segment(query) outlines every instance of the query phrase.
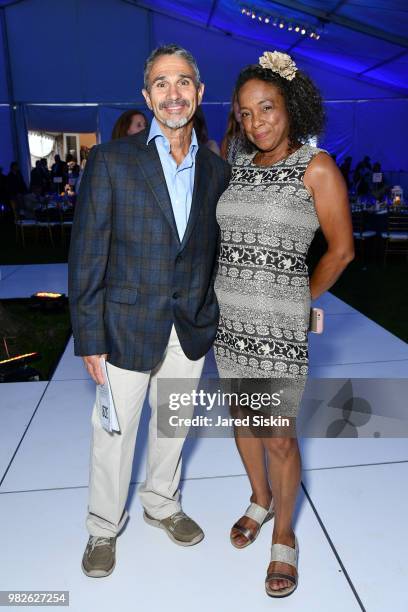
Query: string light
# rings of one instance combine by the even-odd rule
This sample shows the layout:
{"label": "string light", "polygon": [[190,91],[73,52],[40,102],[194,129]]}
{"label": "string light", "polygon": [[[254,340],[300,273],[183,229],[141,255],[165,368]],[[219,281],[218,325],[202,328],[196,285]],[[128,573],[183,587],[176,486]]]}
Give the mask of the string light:
{"label": "string light", "polygon": [[270,24],[282,30],[287,29],[287,31],[299,33],[303,36],[308,35],[309,38],[315,40],[319,40],[322,32],[322,27],[310,26],[309,24],[301,23],[297,23],[293,21],[286,22],[286,20],[279,15],[275,15],[254,9],[247,6],[241,6],[240,9],[241,14],[266,25]]}

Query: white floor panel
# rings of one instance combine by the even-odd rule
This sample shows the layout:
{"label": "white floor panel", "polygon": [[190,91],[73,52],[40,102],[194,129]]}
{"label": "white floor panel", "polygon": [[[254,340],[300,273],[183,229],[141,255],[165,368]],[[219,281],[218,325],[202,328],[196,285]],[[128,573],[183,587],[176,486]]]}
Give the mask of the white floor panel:
{"label": "white floor panel", "polygon": [[406,484],[408,477],[408,463],[308,472],[306,480],[306,487],[339,555],[352,578],[353,583],[368,612],[383,612],[389,610],[396,612],[406,612],[408,608],[408,566],[406,557],[408,546],[408,532],[406,528],[406,519],[408,508],[408,491]]}
{"label": "white floor panel", "polygon": [[4,481],[0,491],[27,490],[56,487],[88,485],[88,478],[89,449],[91,429],[91,412],[95,395],[95,384],[91,381],[62,381],[50,383],[22,444]]}
{"label": "white floor panel", "polygon": [[0,280],[3,281],[10,276],[16,271],[23,266],[21,265],[0,265]]}
{"label": "white floor panel", "polygon": [[355,309],[346,303],[335,296],[327,291],[319,297],[313,301],[312,306],[318,308],[323,308],[325,314],[356,314],[360,312]]}
{"label": "white floor panel", "polygon": [[59,264],[42,264],[24,265],[4,279],[0,284],[0,298],[28,297],[38,291],[43,291],[58,292],[67,294],[67,263],[61,263]]}
{"label": "white floor panel", "polygon": [[[2,491],[28,490],[57,487],[84,486],[88,484],[91,425],[91,415],[95,394],[94,381],[73,380],[69,381],[51,381],[19,450],[2,485]],[[304,468],[309,469],[342,465],[350,465],[390,461],[408,460],[408,444],[406,438],[357,438],[304,438],[302,442]],[[188,438],[184,450],[183,478],[196,478],[244,474],[243,468],[233,438],[202,438]],[[132,481],[144,481],[148,423],[150,412],[146,401],[139,429],[133,466]],[[5,442],[2,448],[14,450],[16,436],[34,410],[34,403],[23,395],[18,403],[27,417],[17,421],[16,434],[9,437],[4,429]],[[35,390],[35,397],[40,397],[44,383],[17,383],[16,396],[31,388]],[[0,388],[8,389],[10,406],[14,405],[13,385],[3,384]],[[4,456],[10,457],[10,450]]]}
{"label": "white floor panel", "polygon": [[333,467],[371,464],[389,462],[408,461],[408,438],[377,438],[373,439],[367,438],[329,438],[300,438],[300,444],[302,459],[302,465],[305,470],[314,470]]}
{"label": "white floor panel", "polygon": [[[18,491],[88,485],[91,426],[90,417],[94,399],[94,384],[90,381],[60,381],[51,382],[2,485],[1,491]],[[303,438],[301,442],[303,465],[306,470],[330,467],[392,461],[408,460],[408,444],[406,438],[384,439],[348,439]],[[187,440],[184,449],[183,478],[190,479],[244,474],[244,470],[233,438],[192,438]],[[132,482],[142,482],[145,476],[145,459],[149,413],[147,405],[145,405],[139,429],[133,465]],[[14,451],[13,441],[16,437],[11,437],[7,447]]]}
{"label": "white floor panel", "polygon": [[311,367],[365,362],[408,359],[408,344],[401,340],[361,314],[335,314],[325,317],[325,330],[323,334],[309,334],[309,358]]}
{"label": "white floor panel", "polygon": [[74,343],[73,336],[71,335],[64,352],[52,377],[52,381],[61,380],[91,380],[91,379],[84,365],[82,358],[74,355]]}
{"label": "white floor panel", "polygon": [[[23,442],[3,483],[0,491],[20,491],[58,487],[87,486],[89,471],[89,456],[91,432],[91,415],[95,394],[95,384],[91,381],[52,381],[31,424]],[[192,438],[186,441],[184,452],[183,478],[192,478],[243,474],[243,468],[232,438],[224,439]],[[133,465],[132,481],[136,482],[144,481],[149,412],[149,407],[145,404],[139,428]]]}
{"label": "white floor panel", "polygon": [[[202,524],[207,536],[201,544],[192,548],[176,547],[161,530],[154,529],[142,521],[140,503],[132,485],[129,500],[131,518],[117,544],[117,566],[111,577],[99,580],[85,577],[79,566],[88,535],[85,528],[92,408],[96,390],[79,357],[74,357],[72,336],[0,489],[3,524],[14,527],[3,532],[2,550],[7,550],[7,562],[2,564],[0,590],[29,589],[70,590],[72,612],[155,610],[186,612],[192,609],[219,612],[278,609],[311,612],[353,612],[361,609],[302,489],[299,493],[295,524],[300,546],[299,587],[294,595],[274,603],[264,593],[263,579],[267,568],[272,524],[263,529],[256,543],[241,552],[231,547],[228,537],[230,526],[248,505],[249,485],[233,438],[187,439],[184,450],[183,473],[183,508]],[[404,557],[408,536],[404,523],[407,508],[408,444],[407,438],[301,438],[302,479],[367,612],[407,612],[408,600],[405,587],[408,572]],[[322,336],[310,335],[310,376],[343,378],[374,377],[392,378],[408,376],[408,345],[327,292],[312,305],[325,308],[327,329]],[[0,478],[3,474],[46,387],[46,382],[0,384]],[[37,290],[67,291],[67,263],[29,266],[1,266],[0,298],[29,296]],[[143,481],[149,410],[145,404],[140,426],[131,481]],[[205,372],[213,377],[217,370],[211,351],[206,359]]]}
{"label": "white floor panel", "polygon": [[358,363],[327,365],[310,366],[309,371],[309,376],[315,378],[404,378],[408,378],[408,360],[399,360],[395,361],[377,361],[365,363]]}
{"label": "white floor panel", "polygon": [[115,571],[108,578],[96,579],[86,577],[79,566],[88,536],[85,527],[87,491],[83,489],[1,495],[3,522],[8,525],[17,525],[19,529],[6,529],[3,535],[2,548],[7,551],[7,561],[1,570],[0,589],[30,589],[69,590],[71,612],[110,612],[115,609],[125,612],[132,612],[136,609],[153,611],[182,612],[213,610],[219,612],[270,611],[272,607],[280,610],[314,612],[358,612],[360,608],[331,548],[303,492],[299,493],[297,517],[294,527],[299,541],[299,585],[295,593],[279,602],[274,602],[264,593],[264,579],[269,560],[272,523],[266,524],[255,544],[242,551],[235,550],[229,542],[229,528],[248,505],[246,478],[227,478],[186,482],[183,492],[183,509],[200,523],[207,535],[201,543],[193,547],[178,547],[161,531],[143,523],[138,497],[133,496],[129,520],[117,543],[117,561]]}
{"label": "white floor panel", "polygon": [[1,421],[0,434],[0,481],[19,443],[48,382],[41,381],[39,382],[27,382],[5,383],[0,383],[0,417]]}

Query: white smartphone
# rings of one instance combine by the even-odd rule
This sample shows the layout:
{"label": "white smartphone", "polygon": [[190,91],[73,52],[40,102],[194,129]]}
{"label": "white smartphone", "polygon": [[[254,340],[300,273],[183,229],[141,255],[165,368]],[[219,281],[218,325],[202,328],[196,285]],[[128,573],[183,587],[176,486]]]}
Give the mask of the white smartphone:
{"label": "white smartphone", "polygon": [[321,334],[324,328],[324,313],[323,309],[319,308],[312,308],[310,309],[309,332]]}

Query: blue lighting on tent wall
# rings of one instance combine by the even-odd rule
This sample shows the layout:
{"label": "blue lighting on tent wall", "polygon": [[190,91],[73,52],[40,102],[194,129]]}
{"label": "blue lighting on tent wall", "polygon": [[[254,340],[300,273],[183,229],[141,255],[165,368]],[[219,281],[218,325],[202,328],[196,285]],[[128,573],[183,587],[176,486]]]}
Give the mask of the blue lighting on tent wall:
{"label": "blue lighting on tent wall", "polygon": [[[304,23],[317,28],[322,26],[320,17],[313,14],[314,8],[324,6],[326,11],[336,8],[335,16],[357,24],[356,28],[345,27],[328,16],[319,40],[308,39],[288,27],[281,28],[242,16],[239,3],[234,0],[102,0],[72,0],[68,2],[51,0],[12,2],[0,0],[0,7],[8,39],[10,62],[8,71],[2,38],[0,49],[0,103],[6,104],[1,112],[4,139],[2,163],[5,167],[21,146],[13,145],[9,101],[25,112],[18,114],[33,124],[55,129],[68,121],[72,130],[97,129],[102,139],[109,137],[110,123],[121,105],[145,107],[141,93],[143,63],[149,52],[160,43],[177,42],[191,50],[197,58],[206,88],[204,103],[212,137],[221,139],[235,80],[240,69],[247,64],[256,62],[265,49],[288,52],[318,85],[330,110],[325,143],[341,157],[347,154],[359,155],[359,139],[362,133],[367,146],[374,147],[389,169],[399,169],[406,157],[403,144],[408,138],[402,131],[408,123],[408,39],[404,38],[408,31],[407,14],[399,10],[401,3],[390,0],[385,11],[380,0],[370,0],[370,9],[349,0],[340,4],[335,0],[322,3],[302,1],[287,4],[303,6],[304,12],[286,7],[284,3],[261,0],[242,4],[253,5],[258,11],[278,15],[287,23]],[[4,76],[10,72],[12,78],[13,96],[9,99]],[[387,129],[378,130],[378,115]],[[15,128],[21,130],[24,122],[20,119]],[[73,110],[68,104],[84,105]],[[19,133],[19,141],[24,142],[24,135]],[[58,111],[51,103],[62,105]],[[62,29],[61,23],[72,25]],[[92,111],[86,104],[95,105]]]}

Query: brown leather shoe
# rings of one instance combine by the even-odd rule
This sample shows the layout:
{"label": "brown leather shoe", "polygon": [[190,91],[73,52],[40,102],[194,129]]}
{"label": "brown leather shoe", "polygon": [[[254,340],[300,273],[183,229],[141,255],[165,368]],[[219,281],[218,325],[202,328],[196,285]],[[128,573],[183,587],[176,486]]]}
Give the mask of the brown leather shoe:
{"label": "brown leather shoe", "polygon": [[177,544],[183,546],[191,546],[200,542],[204,537],[204,533],[197,523],[187,516],[183,511],[179,511],[166,518],[159,520],[152,517],[144,510],[143,519],[150,525],[155,526],[165,530],[170,539]]}
{"label": "brown leather shoe", "polygon": [[90,536],[82,560],[82,569],[87,576],[94,577],[105,577],[112,573],[115,567],[116,559],[115,560],[116,537],[106,537]]}

